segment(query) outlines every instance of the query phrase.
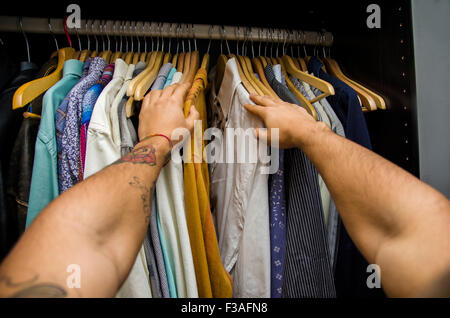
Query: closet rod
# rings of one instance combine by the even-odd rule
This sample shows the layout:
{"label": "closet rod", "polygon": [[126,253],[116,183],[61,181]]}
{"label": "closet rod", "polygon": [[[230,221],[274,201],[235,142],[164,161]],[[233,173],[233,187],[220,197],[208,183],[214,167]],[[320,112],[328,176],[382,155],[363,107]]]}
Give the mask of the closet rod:
{"label": "closet rod", "polygon": [[[154,36],[187,38],[225,40],[244,40],[257,42],[261,41],[266,42],[281,42],[329,47],[333,44],[333,35],[329,32],[316,32],[296,30],[276,29],[263,28],[197,24],[162,23],[154,22],[106,20],[88,20],[80,19],[80,27],[76,31],[80,35],[128,36]],[[49,24],[49,19],[45,18],[22,17],[22,24],[24,32],[29,33],[50,33]],[[0,31],[5,32],[21,32],[19,26],[19,17],[9,16],[0,16]],[[63,19],[50,19],[51,28],[53,33],[58,34],[64,34],[63,23]],[[71,34],[76,35],[75,29],[69,29]]]}

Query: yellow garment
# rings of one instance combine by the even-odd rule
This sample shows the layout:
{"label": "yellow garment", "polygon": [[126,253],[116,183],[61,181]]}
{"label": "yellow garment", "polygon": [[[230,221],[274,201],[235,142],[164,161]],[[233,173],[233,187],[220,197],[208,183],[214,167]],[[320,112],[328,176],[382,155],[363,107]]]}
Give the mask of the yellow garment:
{"label": "yellow garment", "polygon": [[[232,280],[230,276],[223,266],[220,257],[217,238],[211,212],[209,198],[209,175],[207,163],[201,160],[204,148],[203,133],[206,128],[206,105],[204,91],[207,84],[207,73],[205,69],[199,69],[194,79],[193,84],[189,92],[184,105],[184,113],[187,118],[191,106],[195,105],[202,121],[201,135],[196,136],[192,136],[187,148],[191,150],[188,154],[192,161],[184,164],[184,186],[185,194],[186,216],[197,282],[199,297],[207,297],[232,298]],[[200,147],[194,148],[194,137]]]}

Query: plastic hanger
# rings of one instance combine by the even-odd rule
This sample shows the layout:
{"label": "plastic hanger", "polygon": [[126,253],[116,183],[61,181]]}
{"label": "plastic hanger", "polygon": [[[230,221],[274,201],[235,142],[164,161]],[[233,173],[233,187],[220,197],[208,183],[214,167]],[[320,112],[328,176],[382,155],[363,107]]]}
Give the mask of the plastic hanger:
{"label": "plastic hanger", "polygon": [[[75,51],[72,47],[68,48],[63,48],[58,50],[58,63],[56,69],[53,73],[49,75],[29,82],[24,84],[17,89],[14,94],[12,104],[12,109],[17,109],[26,106],[30,102],[39,96],[52,86],[58,81],[62,78],[64,62],[72,57]],[[20,26],[21,30],[24,35],[27,45],[28,61],[31,62],[29,51],[29,45],[28,40],[24,31],[22,27],[22,20],[20,17]]]}

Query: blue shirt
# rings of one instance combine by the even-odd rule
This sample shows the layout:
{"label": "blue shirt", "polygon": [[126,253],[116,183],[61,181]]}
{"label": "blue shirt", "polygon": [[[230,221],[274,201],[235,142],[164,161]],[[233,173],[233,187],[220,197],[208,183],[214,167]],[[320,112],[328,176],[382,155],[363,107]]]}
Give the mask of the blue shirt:
{"label": "blue shirt", "polygon": [[[368,289],[366,285],[368,263],[358,250],[353,242],[350,238],[341,220],[339,220],[338,230],[337,255],[335,255],[335,275],[336,292],[338,297],[357,297],[361,298],[370,297],[379,297],[384,295],[382,289]],[[335,88],[335,95],[328,96],[327,100],[340,120],[344,128],[346,138],[347,138],[371,150],[371,143],[364,115],[356,93],[351,87],[337,78],[326,73],[321,69],[322,65],[321,61],[312,56],[308,64],[308,70],[316,76],[330,83]]]}
{"label": "blue shirt", "polygon": [[70,59],[64,63],[62,79],[48,89],[43,98],[42,111],[39,130],[36,142],[32,177],[26,225],[28,227],[41,210],[47,206],[59,193],[57,171],[57,147],[55,133],[55,113],[56,109],[61,103],[65,97],[81,78],[83,63],[74,59]]}

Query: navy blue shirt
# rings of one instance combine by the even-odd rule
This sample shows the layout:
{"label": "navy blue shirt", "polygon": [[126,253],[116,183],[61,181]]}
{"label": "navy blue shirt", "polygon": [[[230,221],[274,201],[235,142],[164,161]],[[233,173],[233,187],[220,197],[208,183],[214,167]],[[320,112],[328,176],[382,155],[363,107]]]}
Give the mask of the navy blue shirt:
{"label": "navy blue shirt", "polygon": [[[339,217],[339,223],[335,265],[335,284],[337,297],[360,297],[364,298],[371,297],[384,297],[384,292],[380,289],[369,289],[366,284],[367,278],[371,273],[367,273],[367,269],[368,263],[359,251],[349,236]],[[335,95],[326,97],[344,127],[346,138],[347,138],[369,149],[372,148],[368,130],[358,97],[352,88],[337,78],[326,73],[321,69],[322,63],[319,59],[312,57],[308,64],[308,71],[318,77],[328,82],[334,87]]]}

